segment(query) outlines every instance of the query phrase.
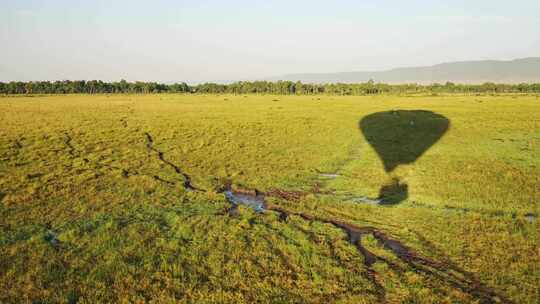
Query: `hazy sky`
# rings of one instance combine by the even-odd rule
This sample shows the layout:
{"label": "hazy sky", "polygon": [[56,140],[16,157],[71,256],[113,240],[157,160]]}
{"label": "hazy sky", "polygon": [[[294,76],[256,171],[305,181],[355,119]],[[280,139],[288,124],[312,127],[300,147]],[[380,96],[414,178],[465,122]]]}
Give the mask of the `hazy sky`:
{"label": "hazy sky", "polygon": [[384,69],[405,66],[428,65],[451,61],[485,59],[506,59],[540,56],[540,0],[496,0],[410,1],[312,0],[263,1],[255,0],[212,1],[208,0],[176,1],[169,0],[137,1],[0,0],[0,81],[78,79],[176,81],[211,81],[259,78],[298,72],[333,72]]}

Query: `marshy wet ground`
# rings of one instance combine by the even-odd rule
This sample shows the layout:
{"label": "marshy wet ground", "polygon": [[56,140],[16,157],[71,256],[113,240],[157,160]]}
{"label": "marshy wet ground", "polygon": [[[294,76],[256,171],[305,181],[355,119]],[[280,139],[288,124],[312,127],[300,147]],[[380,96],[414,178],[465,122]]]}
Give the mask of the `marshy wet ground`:
{"label": "marshy wet ground", "polygon": [[341,176],[340,174],[336,173],[319,173],[319,177],[326,179],[335,179]]}
{"label": "marshy wet ground", "polygon": [[245,193],[235,192],[231,190],[225,190],[224,194],[227,200],[233,205],[229,212],[236,212],[236,208],[240,205],[243,205],[248,207],[259,213],[263,212],[265,209],[265,200],[263,194],[254,194],[256,195]]}
{"label": "marshy wet ground", "polygon": [[529,222],[531,223],[535,222],[538,218],[538,215],[532,213],[528,213],[524,215],[525,219]]}
{"label": "marshy wet ground", "polygon": [[[309,222],[315,222],[331,225],[343,231],[348,241],[364,258],[363,264],[365,277],[373,284],[377,297],[380,302],[386,301],[386,291],[383,283],[374,265],[376,263],[383,263],[397,273],[403,273],[406,269],[382,255],[377,254],[364,246],[362,239],[369,236],[373,237],[379,246],[395,257],[402,263],[413,269],[418,273],[427,276],[433,277],[467,294],[476,299],[481,303],[511,303],[510,301],[483,284],[472,274],[458,267],[450,261],[439,261],[423,256],[382,230],[369,226],[362,227],[354,224],[331,218],[325,218],[303,212],[294,211],[275,205],[266,202],[264,193],[254,190],[233,190],[229,188],[223,192],[225,198],[233,205],[228,211],[229,215],[236,215],[238,206],[242,205],[252,209],[259,214],[268,211],[278,213],[280,221],[286,222],[290,216],[297,216]],[[362,197],[357,199],[367,203],[380,204],[380,200],[373,200]]]}

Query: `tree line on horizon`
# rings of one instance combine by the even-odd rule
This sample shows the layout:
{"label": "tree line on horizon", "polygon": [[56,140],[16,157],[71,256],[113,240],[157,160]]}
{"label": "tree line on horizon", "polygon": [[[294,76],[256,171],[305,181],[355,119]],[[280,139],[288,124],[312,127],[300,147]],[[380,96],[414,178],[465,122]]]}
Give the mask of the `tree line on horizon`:
{"label": "tree line on horizon", "polygon": [[290,95],[313,95],[318,94],[341,95],[362,95],[416,93],[540,93],[540,83],[502,84],[493,83],[473,84],[457,84],[450,82],[443,84],[431,84],[427,85],[415,84],[394,84],[376,83],[371,80],[364,83],[336,83],[316,84],[287,81],[242,81],[229,84],[207,83],[195,85],[189,85],[184,82],[180,83],[168,84],[153,82],[128,82],[124,80],[117,82],[104,82],[99,80],[83,81],[65,81],[37,81],[25,82],[15,81],[6,83],[0,82],[0,94],[108,94],[121,93],[136,94],[159,93],[224,94],[267,94]]}

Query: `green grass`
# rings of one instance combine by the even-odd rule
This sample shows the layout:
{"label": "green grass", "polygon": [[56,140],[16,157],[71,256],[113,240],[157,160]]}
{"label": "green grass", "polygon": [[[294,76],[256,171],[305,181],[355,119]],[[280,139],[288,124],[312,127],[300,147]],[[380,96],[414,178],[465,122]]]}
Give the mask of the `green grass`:
{"label": "green grass", "polygon": [[[238,186],[265,192],[275,190],[306,192],[298,201],[269,197],[270,203],[295,212],[379,229],[427,258],[458,266],[465,273],[470,273],[502,298],[517,303],[537,303],[540,298],[540,220],[527,221],[525,214],[540,214],[540,98],[533,96],[506,96],[354,97],[322,96],[67,95],[69,96],[0,97],[0,302],[60,303],[133,302],[179,302],[378,303],[382,296],[367,274],[363,256],[347,239],[347,234],[333,225],[292,215],[282,222],[276,212],[266,211],[261,215],[241,206],[237,217],[228,215],[229,204],[217,190],[228,179]],[[362,119],[370,114],[394,110],[428,110],[448,118],[449,130],[414,162],[402,164],[387,174],[382,162],[359,128]],[[388,262],[377,261],[372,267],[388,303],[458,303],[483,301],[476,293],[460,289],[440,276],[419,271],[367,236],[361,244]],[[408,186],[407,198],[393,205],[375,206],[354,202],[351,197],[375,197],[395,177]],[[186,191],[184,184],[187,175],[194,186],[206,191]],[[334,179],[321,177],[319,172],[340,174]]]}

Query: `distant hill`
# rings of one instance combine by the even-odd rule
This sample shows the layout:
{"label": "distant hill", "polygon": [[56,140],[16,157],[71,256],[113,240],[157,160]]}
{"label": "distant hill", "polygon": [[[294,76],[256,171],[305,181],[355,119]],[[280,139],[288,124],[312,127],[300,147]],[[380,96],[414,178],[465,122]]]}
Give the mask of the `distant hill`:
{"label": "distant hill", "polygon": [[517,59],[509,61],[488,60],[476,61],[468,61],[444,63],[431,66],[397,68],[384,71],[377,71],[325,73],[316,73],[290,74],[279,77],[273,77],[268,80],[280,80],[301,81],[305,83],[332,83],[339,82],[348,83],[365,82],[372,79],[376,82],[391,83],[418,83],[423,84],[452,82],[459,83],[474,83],[474,84],[487,82],[506,83],[540,83],[540,57],[530,57],[532,58]]}

